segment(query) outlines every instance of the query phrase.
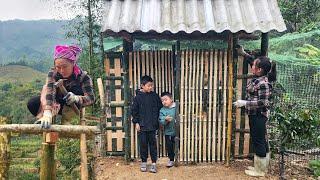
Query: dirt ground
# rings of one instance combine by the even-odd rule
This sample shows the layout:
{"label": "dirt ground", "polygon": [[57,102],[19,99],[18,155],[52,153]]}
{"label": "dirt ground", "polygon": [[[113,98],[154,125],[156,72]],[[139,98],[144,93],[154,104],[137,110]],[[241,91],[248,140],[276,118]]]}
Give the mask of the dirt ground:
{"label": "dirt ground", "polygon": [[133,180],[138,179],[144,179],[167,180],[178,180],[199,179],[208,180],[219,179],[223,180],[260,179],[280,179],[277,175],[268,175],[262,178],[254,178],[246,176],[244,172],[247,166],[252,164],[249,160],[241,160],[233,161],[229,167],[228,167],[221,163],[208,164],[186,165],[181,165],[178,167],[166,168],[167,158],[160,158],[157,164],[157,168],[158,172],[155,174],[147,172],[140,172],[140,161],[132,162],[127,165],[124,160],[120,157],[107,157],[105,158],[97,159],[94,170],[97,180],[105,180],[114,179],[118,180],[127,179]]}

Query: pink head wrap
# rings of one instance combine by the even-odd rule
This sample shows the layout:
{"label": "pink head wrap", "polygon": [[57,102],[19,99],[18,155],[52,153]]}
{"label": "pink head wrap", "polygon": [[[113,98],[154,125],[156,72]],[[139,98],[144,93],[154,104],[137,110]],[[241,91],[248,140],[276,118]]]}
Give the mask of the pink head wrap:
{"label": "pink head wrap", "polygon": [[54,56],[54,60],[58,58],[63,58],[67,59],[71,62],[75,64],[74,65],[73,71],[76,76],[78,76],[79,73],[80,75],[81,70],[77,64],[76,65],[79,56],[81,52],[81,48],[77,47],[79,46],[71,45],[70,46],[64,45],[59,45],[55,46]]}

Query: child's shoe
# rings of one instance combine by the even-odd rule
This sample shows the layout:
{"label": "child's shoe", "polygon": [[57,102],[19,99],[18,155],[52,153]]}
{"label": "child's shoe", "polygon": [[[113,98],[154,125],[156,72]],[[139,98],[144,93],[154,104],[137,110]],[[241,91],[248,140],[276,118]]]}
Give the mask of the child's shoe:
{"label": "child's shoe", "polygon": [[149,171],[153,173],[156,173],[157,171],[156,165],[157,164],[153,163],[152,164]]}
{"label": "child's shoe", "polygon": [[142,162],[141,165],[140,169],[142,173],[143,172],[146,172],[147,170],[147,163],[146,162]]}
{"label": "child's shoe", "polygon": [[172,167],[173,167],[174,163],[174,161],[168,161],[167,165],[165,166],[169,168]]}

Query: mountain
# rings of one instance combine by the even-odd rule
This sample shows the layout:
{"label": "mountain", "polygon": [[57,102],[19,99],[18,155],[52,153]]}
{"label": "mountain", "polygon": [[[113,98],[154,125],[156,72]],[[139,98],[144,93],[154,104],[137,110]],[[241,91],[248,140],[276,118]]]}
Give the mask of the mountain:
{"label": "mountain", "polygon": [[48,61],[52,59],[53,53],[53,49],[56,44],[68,44],[72,43],[72,40],[66,40],[65,35],[66,31],[64,27],[70,21],[60,20],[38,20],[34,21],[14,20],[8,21],[0,21],[0,64],[7,64],[12,62],[23,61],[33,61],[37,62],[42,61]]}

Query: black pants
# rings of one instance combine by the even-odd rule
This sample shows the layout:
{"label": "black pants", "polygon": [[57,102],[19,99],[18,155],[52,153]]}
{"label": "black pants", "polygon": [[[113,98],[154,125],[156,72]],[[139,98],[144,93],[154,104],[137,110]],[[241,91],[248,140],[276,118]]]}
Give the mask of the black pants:
{"label": "black pants", "polygon": [[148,151],[150,151],[150,155],[151,157],[152,163],[156,163],[157,159],[157,156],[156,131],[142,131],[138,133],[138,135],[140,143],[140,154],[142,161],[143,162],[147,162],[148,155]]}
{"label": "black pants", "polygon": [[167,149],[169,159],[171,160],[169,161],[174,161],[175,151],[174,153],[175,147],[175,136],[173,136],[165,135],[166,151]]}
{"label": "black pants", "polygon": [[37,115],[39,111],[40,105],[41,105],[40,96],[34,96],[36,97],[32,97],[29,101],[28,100],[27,107],[31,113],[35,116],[37,116]]}
{"label": "black pants", "polygon": [[266,153],[269,152],[269,148],[268,143],[266,139],[266,134],[267,136],[266,129],[266,123],[268,119],[263,115],[260,113],[256,114],[258,115],[249,115],[249,116],[250,136],[252,140],[254,151],[257,156],[262,157],[266,157]]}

